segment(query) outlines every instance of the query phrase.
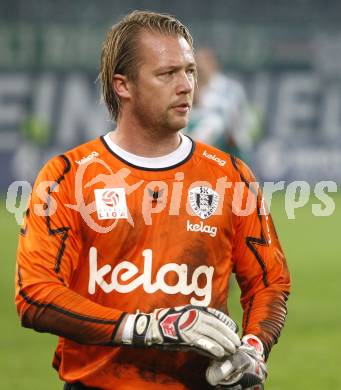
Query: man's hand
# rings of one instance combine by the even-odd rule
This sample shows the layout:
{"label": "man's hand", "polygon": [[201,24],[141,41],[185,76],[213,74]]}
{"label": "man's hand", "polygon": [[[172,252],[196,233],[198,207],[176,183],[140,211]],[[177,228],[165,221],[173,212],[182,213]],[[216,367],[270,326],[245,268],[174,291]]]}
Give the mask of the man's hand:
{"label": "man's hand", "polygon": [[148,314],[141,313],[131,314],[127,314],[116,333],[114,340],[115,344],[122,344],[140,347],[153,346],[169,350],[195,350],[200,353],[213,358],[220,358],[235,353],[240,344],[239,338],[237,334],[237,325],[232,319],[222,312],[212,308],[188,305],[182,307],[162,309],[157,309],[153,312]]}
{"label": "man's hand", "polygon": [[247,335],[242,338],[242,344],[238,349],[236,353],[221,361],[214,360],[207,369],[206,374],[207,381],[214,386],[218,385],[218,388],[236,390],[241,390],[245,389],[254,390],[259,390],[263,389],[263,385],[267,376],[267,369],[264,360],[263,354],[264,350],[261,341],[255,336],[251,335]]}

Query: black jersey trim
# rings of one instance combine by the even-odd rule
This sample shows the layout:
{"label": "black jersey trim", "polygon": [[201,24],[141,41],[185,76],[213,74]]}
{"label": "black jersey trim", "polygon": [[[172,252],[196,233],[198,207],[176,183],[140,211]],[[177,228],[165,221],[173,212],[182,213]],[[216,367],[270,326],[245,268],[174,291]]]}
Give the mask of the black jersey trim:
{"label": "black jersey trim", "polygon": [[58,353],[57,355],[57,352],[54,353],[54,358],[60,362],[61,362],[61,357]]}
{"label": "black jersey trim", "polygon": [[18,270],[17,272],[18,276],[18,280],[19,290],[21,290],[23,285],[22,284],[22,279],[21,270],[20,266],[18,266]]}
{"label": "black jersey trim", "polygon": [[26,227],[24,228],[20,228],[20,235],[24,237],[27,235],[27,228]]}
{"label": "black jersey trim", "polygon": [[19,295],[30,305],[35,306],[39,308],[47,308],[69,317],[75,319],[87,322],[102,324],[109,325],[114,325],[118,322],[114,320],[107,320],[95,317],[92,317],[73,312],[74,311],[67,310],[54,304],[50,303],[46,303],[35,300],[29,297],[22,289],[22,278],[20,274],[19,275],[20,280],[19,285],[20,286]]}
{"label": "black jersey trim", "polygon": [[111,325],[114,325],[118,322],[115,320],[106,320],[95,317],[86,316],[63,308],[51,303],[46,303],[35,300],[31,298],[22,290],[23,286],[23,280],[21,272],[21,267],[19,266],[17,271],[18,275],[19,295],[29,304],[35,306],[39,308],[48,308],[72,318],[84,321],[95,323]]}
{"label": "black jersey trim", "polygon": [[165,171],[169,170],[174,169],[186,163],[192,157],[196,147],[196,143],[193,139],[186,135],[186,137],[190,139],[192,143],[192,146],[190,151],[187,157],[178,163],[173,165],[161,168],[153,168],[143,167],[133,164],[130,162],[124,159],[113,151],[106,142],[103,135],[102,137],[101,135],[100,139],[104,145],[107,150],[116,158],[127,165],[139,170],[146,171]]}
{"label": "black jersey trim", "polygon": [[[27,222],[25,226],[20,228],[20,235],[24,237],[27,235]],[[28,207],[25,213],[25,217],[26,219],[28,218],[30,213],[30,209]]]}
{"label": "black jersey trim", "polygon": [[114,320],[106,320],[95,317],[86,316],[63,308],[51,303],[45,303],[37,301],[31,298],[27,295],[21,290],[20,289],[19,293],[26,302],[31,305],[35,306],[39,308],[47,308],[74,319],[94,323],[110,325],[114,325],[118,322]]}
{"label": "black jersey trim", "polygon": [[52,364],[53,368],[57,371],[59,371],[59,368],[61,364],[61,356],[57,354],[57,351],[56,353],[55,351],[53,360]]}
{"label": "black jersey trim", "polygon": [[266,266],[264,261],[261,255],[258,251],[256,246],[259,245],[263,246],[264,245],[268,245],[263,229],[262,218],[258,196],[258,192],[244,176],[240,171],[238,166],[236,157],[230,155],[231,161],[233,166],[240,176],[242,181],[246,184],[247,188],[251,190],[256,197],[257,201],[257,213],[260,224],[261,230],[261,237],[257,237],[249,236],[245,239],[247,247],[251,250],[262,270],[262,277],[264,286],[267,287],[269,286],[268,275]]}
{"label": "black jersey trim", "polygon": [[[55,273],[59,274],[60,270],[63,256],[66,246],[66,241],[68,237],[68,232],[71,228],[68,226],[64,226],[53,229],[51,226],[51,217],[47,212],[45,219],[49,235],[57,235],[55,234],[61,235],[60,245],[57,252],[56,257],[54,269]],[[47,188],[48,196],[47,200],[45,204],[47,210],[49,210],[51,199],[51,194],[58,185],[65,179],[65,175],[69,172],[71,168],[71,164],[68,158],[64,155],[58,156],[63,159],[65,163],[65,167],[62,174],[56,179],[52,185]]]}
{"label": "black jersey trim", "polygon": [[248,309],[247,310],[245,320],[244,329],[246,329],[249,323],[251,311],[253,306],[255,297],[253,295],[250,300]]}

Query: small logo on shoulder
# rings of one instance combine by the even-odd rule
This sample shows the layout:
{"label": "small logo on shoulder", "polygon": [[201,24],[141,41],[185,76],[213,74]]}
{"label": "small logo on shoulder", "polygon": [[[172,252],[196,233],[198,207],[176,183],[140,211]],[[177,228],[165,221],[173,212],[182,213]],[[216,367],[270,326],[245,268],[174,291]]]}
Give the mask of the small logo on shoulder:
{"label": "small logo on shoulder", "polygon": [[220,166],[224,166],[226,163],[226,161],[222,159],[221,159],[214,154],[212,154],[208,153],[205,149],[202,154],[204,156],[209,159],[213,160],[214,161]]}
{"label": "small logo on shoulder", "polygon": [[189,200],[191,207],[195,214],[199,216],[201,219],[205,219],[209,217],[216,211],[219,201],[219,194],[210,188],[208,187],[201,186],[199,187],[195,187],[189,190]]}
{"label": "small logo on shoulder", "polygon": [[83,164],[91,160],[92,158],[100,156],[99,155],[99,153],[95,151],[91,152],[88,156],[84,157],[83,157],[79,160],[74,161],[79,165]]}
{"label": "small logo on shoulder", "polygon": [[126,197],[124,188],[109,188],[107,189],[95,189],[94,191],[98,218],[101,220],[110,219],[128,219],[128,214],[126,202]]}

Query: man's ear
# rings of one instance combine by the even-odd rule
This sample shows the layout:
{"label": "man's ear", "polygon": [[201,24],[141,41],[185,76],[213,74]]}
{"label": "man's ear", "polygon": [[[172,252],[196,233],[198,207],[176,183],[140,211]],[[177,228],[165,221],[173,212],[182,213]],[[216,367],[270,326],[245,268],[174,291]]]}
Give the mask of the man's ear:
{"label": "man's ear", "polygon": [[117,95],[121,98],[126,99],[130,99],[131,97],[131,92],[130,90],[131,84],[125,75],[119,74],[115,74],[113,75],[112,84],[113,88]]}

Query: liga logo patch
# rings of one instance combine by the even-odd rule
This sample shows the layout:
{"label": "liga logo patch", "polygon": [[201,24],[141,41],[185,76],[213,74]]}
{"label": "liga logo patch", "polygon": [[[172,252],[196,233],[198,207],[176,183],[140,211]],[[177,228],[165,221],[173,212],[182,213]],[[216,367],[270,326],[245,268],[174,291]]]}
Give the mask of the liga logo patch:
{"label": "liga logo patch", "polygon": [[191,207],[195,214],[199,216],[200,218],[205,219],[211,216],[216,210],[218,206],[219,200],[219,194],[210,188],[203,186],[195,187],[189,190],[189,200]]}
{"label": "liga logo patch", "polygon": [[107,189],[98,189],[94,190],[95,196],[96,206],[98,218],[101,220],[110,219],[128,219],[128,214],[126,202],[126,197],[124,188],[109,188]]}

